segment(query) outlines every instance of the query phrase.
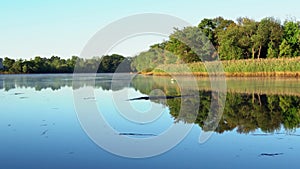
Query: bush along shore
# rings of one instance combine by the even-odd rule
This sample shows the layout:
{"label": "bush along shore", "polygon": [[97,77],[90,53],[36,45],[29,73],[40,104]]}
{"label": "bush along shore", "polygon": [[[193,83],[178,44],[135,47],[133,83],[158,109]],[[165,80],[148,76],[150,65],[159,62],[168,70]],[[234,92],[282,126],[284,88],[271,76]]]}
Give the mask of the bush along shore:
{"label": "bush along shore", "polygon": [[[149,75],[163,76],[176,75],[182,75],[187,76],[185,75],[204,76],[217,76],[224,75],[230,77],[300,77],[300,57],[296,57],[294,58],[284,58],[262,59],[255,59],[233,60],[229,60],[217,62],[197,62],[185,64],[168,64],[160,65],[151,71],[145,72],[140,72],[140,74]],[[211,71],[208,74],[207,67],[209,67]],[[219,71],[213,71],[216,70],[222,70],[225,72]],[[214,70],[214,66],[219,66],[215,68]]]}

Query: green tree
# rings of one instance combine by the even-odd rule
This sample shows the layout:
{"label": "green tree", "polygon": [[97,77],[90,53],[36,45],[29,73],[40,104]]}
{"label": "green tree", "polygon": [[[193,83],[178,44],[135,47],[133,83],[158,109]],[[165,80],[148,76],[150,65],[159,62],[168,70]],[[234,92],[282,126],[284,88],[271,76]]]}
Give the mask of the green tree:
{"label": "green tree", "polygon": [[267,55],[271,55],[267,57],[277,57],[278,53],[279,43],[280,45],[283,33],[283,32],[282,28],[280,24],[280,21],[273,18],[264,18],[258,23],[258,27],[255,35],[252,36],[252,40],[254,44],[254,50],[256,54],[257,52],[257,58],[261,58],[262,57],[266,59]]}
{"label": "green tree", "polygon": [[247,59],[250,58],[254,58],[257,51],[256,50],[256,45],[254,40],[253,39],[253,38],[257,31],[258,23],[255,21],[251,19],[247,18],[237,18],[240,35],[238,42],[239,45],[243,52],[243,58]]}
{"label": "green tree", "polygon": [[243,50],[240,45],[239,43],[239,39],[241,36],[241,34],[239,28],[236,24],[231,24],[227,29],[221,32],[219,32],[218,37],[219,45],[220,45],[218,49],[219,55],[222,60],[239,59],[243,58]]}
{"label": "green tree", "polygon": [[[288,56],[285,54],[289,54],[290,56],[290,57],[297,56],[300,54],[300,48],[299,44],[300,33],[299,24],[298,22],[290,21],[285,21],[283,28],[284,29],[284,33],[283,37],[285,41],[284,42],[283,40],[281,45],[283,46],[282,49],[284,51],[280,51],[281,54],[284,54],[279,56]],[[286,52],[287,48],[292,50],[291,53],[292,54],[287,53],[290,51]]]}
{"label": "green tree", "polygon": [[213,45],[211,42],[202,31],[200,28],[196,27],[187,27],[182,30],[176,29],[175,29],[174,33],[171,34],[169,42],[166,47],[167,50],[178,56],[179,59],[185,63],[188,63],[200,61],[211,61],[216,59],[215,55],[214,54],[215,50]]}
{"label": "green tree", "polygon": [[14,73],[23,73],[22,69],[23,65],[22,61],[23,62],[20,58],[20,60],[15,61],[11,67],[10,66],[9,72]]}
{"label": "green tree", "polygon": [[273,58],[278,57],[279,53],[279,47],[282,41],[283,37],[283,28],[280,21],[273,18],[268,18],[270,23],[270,33],[268,45],[267,57],[269,58]]}
{"label": "green tree", "polygon": [[111,54],[113,55],[108,55],[104,56],[101,58],[101,62],[99,66],[98,71],[100,73],[113,73],[117,71],[120,72],[130,72],[131,70],[130,65],[131,63],[123,56],[116,54]]}
{"label": "green tree", "polygon": [[279,47],[280,52],[279,55],[281,57],[289,57],[293,56],[293,49],[291,45],[290,45],[286,39],[284,39]]}
{"label": "green tree", "polygon": [[15,62],[15,60],[13,59],[11,59],[7,57],[5,57],[3,62],[4,70],[8,70],[7,71],[12,67]]}
{"label": "green tree", "polygon": [[164,64],[165,60],[166,60],[164,57],[163,50],[159,48],[151,48],[151,49],[145,52],[140,53],[139,55],[135,56],[132,62],[132,65],[136,70],[144,72],[152,71],[153,69],[162,64]]}
{"label": "green tree", "polygon": [[215,21],[213,20],[215,19],[208,19],[206,18],[204,19],[199,23],[198,28],[202,29],[201,30],[205,35],[211,42],[215,47],[217,43],[216,40],[215,32],[216,26],[217,26]]}
{"label": "green tree", "polygon": [[228,20],[223,18],[224,17],[217,17],[213,19],[208,19],[206,18],[201,21],[198,26],[206,36],[209,39],[216,49],[217,49],[219,45],[218,40],[218,34],[221,32],[225,31],[230,25],[234,23],[232,20]]}
{"label": "green tree", "polygon": [[76,64],[79,59],[79,57],[77,56],[72,56],[71,59],[67,59],[66,63],[67,63],[69,70],[69,72],[73,72],[74,70],[74,68]]}
{"label": "green tree", "polygon": [[225,19],[222,17],[217,17],[213,19],[213,21],[215,24],[215,28],[214,32],[215,38],[215,42],[213,42],[214,45],[216,49],[218,49],[220,44],[219,43],[219,34],[220,34],[225,31],[227,30],[227,29],[230,25],[234,24],[234,21],[226,19]]}

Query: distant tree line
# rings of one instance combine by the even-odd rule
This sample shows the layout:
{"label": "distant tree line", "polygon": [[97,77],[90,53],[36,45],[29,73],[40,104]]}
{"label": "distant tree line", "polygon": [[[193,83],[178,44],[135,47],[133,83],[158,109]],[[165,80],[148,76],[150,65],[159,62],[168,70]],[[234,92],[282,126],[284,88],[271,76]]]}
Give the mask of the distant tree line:
{"label": "distant tree line", "polygon": [[[177,29],[170,35],[168,40],[158,44],[151,46],[149,50],[134,57],[133,66],[137,68],[138,72],[144,69],[151,69],[159,64],[182,63],[182,62],[187,63],[203,61],[205,55],[209,55],[214,56],[214,53],[208,53],[213,50],[208,47],[207,41],[211,44],[221,60],[246,59],[294,57],[295,57],[300,55],[300,22],[295,20],[285,20],[282,25],[281,21],[272,17],[268,17],[258,21],[245,17],[238,18],[236,22],[220,17],[212,19],[203,19],[198,26],[186,27],[181,30]],[[197,44],[193,50],[187,44],[182,42],[182,38],[187,42]],[[200,48],[201,48],[203,56],[198,56]]]}
{"label": "distant tree line", "polygon": [[5,57],[3,61],[3,68],[4,69],[0,70],[3,73],[73,73],[75,66],[83,73],[112,73],[116,71],[119,65],[122,65],[120,69],[117,70],[120,72],[132,72],[130,65],[131,63],[131,59],[117,54],[108,55],[101,57],[94,57],[90,59],[85,59],[74,56],[68,59],[64,59],[57,56],[53,56],[50,58],[44,58],[37,56],[33,59],[28,60],[18,59],[17,60]]}

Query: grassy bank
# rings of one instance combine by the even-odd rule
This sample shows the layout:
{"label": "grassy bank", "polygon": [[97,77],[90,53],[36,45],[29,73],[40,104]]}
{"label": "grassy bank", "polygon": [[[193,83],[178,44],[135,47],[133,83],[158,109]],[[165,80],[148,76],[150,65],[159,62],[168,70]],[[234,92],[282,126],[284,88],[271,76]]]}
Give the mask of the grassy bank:
{"label": "grassy bank", "polygon": [[[300,77],[300,57],[295,58],[289,58],[267,59],[255,59],[239,60],[235,60],[221,61],[222,65],[216,62],[204,62],[206,63],[201,62],[191,63],[185,65],[181,64],[173,64],[161,65],[157,67],[157,68],[150,72],[145,72],[142,74],[155,75],[169,75],[167,74],[186,75],[208,76],[208,72],[206,66],[212,70],[223,70],[219,68],[222,66],[226,76],[247,77],[263,77],[267,76],[274,77],[278,76],[279,77]],[[222,72],[211,71],[210,75],[217,75],[222,74]]]}

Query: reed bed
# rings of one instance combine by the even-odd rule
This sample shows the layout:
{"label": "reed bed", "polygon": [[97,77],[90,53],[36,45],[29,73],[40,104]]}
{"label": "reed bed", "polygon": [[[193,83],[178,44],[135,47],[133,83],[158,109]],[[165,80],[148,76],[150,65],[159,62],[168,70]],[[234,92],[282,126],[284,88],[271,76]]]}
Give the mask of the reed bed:
{"label": "reed bed", "polygon": [[272,77],[300,77],[300,57],[293,58],[286,58],[264,59],[257,59],[235,60],[231,60],[216,62],[198,62],[186,64],[168,64],[159,66],[151,72],[144,73],[144,74],[161,76],[170,75],[184,75],[207,76],[211,76],[211,75],[215,76],[224,75],[234,77],[263,77],[267,76]]}

